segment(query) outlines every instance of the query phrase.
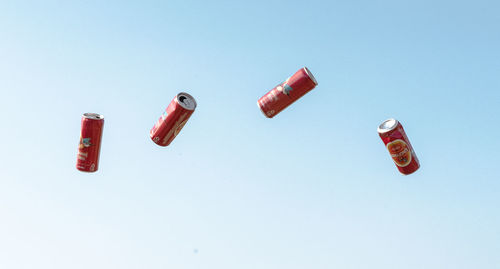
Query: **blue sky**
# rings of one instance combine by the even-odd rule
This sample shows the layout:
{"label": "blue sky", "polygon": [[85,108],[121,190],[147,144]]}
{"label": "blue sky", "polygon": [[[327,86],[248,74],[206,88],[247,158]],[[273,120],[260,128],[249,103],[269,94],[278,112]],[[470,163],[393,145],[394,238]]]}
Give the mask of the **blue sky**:
{"label": "blue sky", "polygon": [[[217,1],[0,1],[0,111],[3,115],[0,163],[0,268],[289,268],[500,268],[500,210],[499,136],[500,4],[495,1]],[[258,98],[303,66],[307,66],[319,81],[315,89],[273,119],[266,119],[255,105]],[[149,139],[148,132],[173,97],[182,90],[195,96],[199,107],[169,148],[158,147]],[[400,176],[377,134],[376,127],[389,116],[401,120],[421,162],[421,170],[410,176]],[[81,115],[85,112],[98,112],[106,116],[100,166],[96,174],[79,173],[75,168]]]}

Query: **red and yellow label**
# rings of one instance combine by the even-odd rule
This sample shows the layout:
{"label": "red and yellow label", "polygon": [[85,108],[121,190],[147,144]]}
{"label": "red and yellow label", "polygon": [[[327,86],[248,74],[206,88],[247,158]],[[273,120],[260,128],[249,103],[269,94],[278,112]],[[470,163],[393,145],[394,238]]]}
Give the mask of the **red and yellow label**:
{"label": "red and yellow label", "polygon": [[411,151],[408,145],[403,140],[399,139],[397,139],[387,144],[387,148],[396,165],[402,167],[404,167],[410,164],[411,160]]}

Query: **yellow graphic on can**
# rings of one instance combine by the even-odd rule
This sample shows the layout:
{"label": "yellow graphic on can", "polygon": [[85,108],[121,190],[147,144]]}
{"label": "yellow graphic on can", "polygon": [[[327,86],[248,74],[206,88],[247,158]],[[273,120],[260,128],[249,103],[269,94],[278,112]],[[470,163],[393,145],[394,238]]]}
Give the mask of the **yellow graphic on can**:
{"label": "yellow graphic on can", "polygon": [[407,143],[400,139],[397,139],[387,144],[387,148],[396,165],[400,167],[404,167],[410,164],[412,158],[411,154],[411,150],[407,144]]}

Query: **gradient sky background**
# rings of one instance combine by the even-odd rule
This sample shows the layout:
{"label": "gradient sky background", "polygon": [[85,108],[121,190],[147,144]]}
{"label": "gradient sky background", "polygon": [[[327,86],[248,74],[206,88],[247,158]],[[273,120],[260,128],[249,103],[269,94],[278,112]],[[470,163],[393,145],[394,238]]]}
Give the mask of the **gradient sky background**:
{"label": "gradient sky background", "polygon": [[[492,1],[168,1],[0,1],[0,110],[2,117],[0,145],[0,269],[159,268],[267,269],[340,268],[400,269],[427,268],[500,268],[500,90],[500,2]],[[318,87],[272,120],[265,118],[256,106],[257,99],[305,65],[319,81]],[[150,141],[149,131],[173,97],[182,90],[194,95],[199,107],[171,146],[163,149]],[[400,175],[376,132],[377,125],[391,116],[401,120],[423,167],[410,177]],[[106,119],[99,172],[92,174],[81,173],[75,169],[81,114],[85,112],[103,113]]]}

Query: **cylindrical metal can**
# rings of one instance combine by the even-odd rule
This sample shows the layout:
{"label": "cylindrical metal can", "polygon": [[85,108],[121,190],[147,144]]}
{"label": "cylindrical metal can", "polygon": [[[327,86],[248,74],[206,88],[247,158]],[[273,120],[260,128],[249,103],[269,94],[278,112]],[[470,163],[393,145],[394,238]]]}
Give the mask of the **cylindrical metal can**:
{"label": "cylindrical metal can", "polygon": [[311,90],[318,84],[311,72],[305,67],[299,70],[285,81],[274,88],[258,100],[257,104],[266,117],[271,118],[273,117]]}
{"label": "cylindrical metal can", "polygon": [[101,144],[103,129],[104,122],[104,118],[102,115],[94,113],[86,113],[82,115],[81,128],[81,133],[78,152],[77,157],[77,161],[76,168],[81,171],[86,172],[94,172],[98,170],[99,159]]}
{"label": "cylindrical metal can", "polygon": [[400,122],[394,119],[388,119],[381,124],[378,128],[379,135],[386,146],[391,156],[399,171],[404,175],[408,175],[418,170],[420,166],[419,161],[402,126]]}
{"label": "cylindrical metal can", "polygon": [[186,123],[194,111],[197,105],[195,99],[190,95],[184,92],[181,92],[175,96],[162,115],[158,120],[150,132],[150,136],[153,142],[161,146],[168,146],[178,134]]}

